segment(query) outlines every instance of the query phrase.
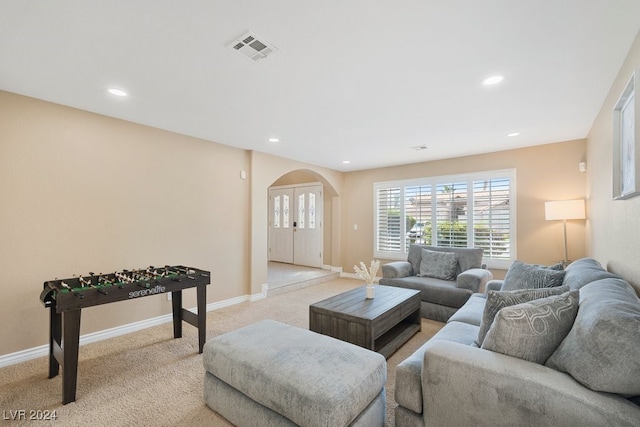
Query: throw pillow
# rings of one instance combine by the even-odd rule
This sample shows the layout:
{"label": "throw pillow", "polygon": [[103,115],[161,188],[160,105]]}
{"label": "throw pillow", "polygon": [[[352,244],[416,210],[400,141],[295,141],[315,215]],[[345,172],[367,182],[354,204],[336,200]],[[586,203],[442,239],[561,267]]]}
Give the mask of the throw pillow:
{"label": "throw pillow", "polygon": [[579,291],[575,290],[566,293],[503,308],[497,314],[493,323],[482,344],[482,348],[540,364],[544,364],[571,330],[578,310]]}
{"label": "throw pillow", "polygon": [[550,367],[567,373],[579,382],[592,390],[630,396],[640,395],[640,300],[631,286],[622,279],[610,278],[593,282],[580,288],[580,307],[572,330],[545,364]]}
{"label": "throw pillow", "polygon": [[553,270],[561,271],[564,270],[564,265],[561,263],[557,263],[545,267],[545,268]]}
{"label": "throw pillow", "polygon": [[552,288],[526,289],[511,291],[488,291],[485,305],[476,344],[481,347],[484,339],[492,324],[496,315],[502,308],[530,301],[555,295],[559,295],[569,291],[569,287],[565,286]]}
{"label": "throw pillow", "polygon": [[546,288],[562,286],[565,273],[565,270],[556,270],[544,267],[524,263],[520,261],[514,261],[507,271],[501,290],[533,289],[536,288]]}
{"label": "throw pillow", "polygon": [[455,280],[456,276],[457,256],[454,252],[445,252],[431,251],[426,249],[422,249],[422,257],[420,265],[420,272],[419,276],[436,278],[444,280]]}

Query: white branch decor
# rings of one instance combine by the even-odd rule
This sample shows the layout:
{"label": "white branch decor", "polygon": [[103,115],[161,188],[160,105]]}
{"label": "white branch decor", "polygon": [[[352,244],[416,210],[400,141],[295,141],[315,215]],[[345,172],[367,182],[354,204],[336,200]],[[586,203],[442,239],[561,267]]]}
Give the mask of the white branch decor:
{"label": "white branch decor", "polygon": [[368,269],[364,263],[365,262],[360,262],[360,267],[354,265],[354,269],[357,276],[364,280],[368,284],[373,284],[375,278],[380,265],[380,260],[372,260]]}

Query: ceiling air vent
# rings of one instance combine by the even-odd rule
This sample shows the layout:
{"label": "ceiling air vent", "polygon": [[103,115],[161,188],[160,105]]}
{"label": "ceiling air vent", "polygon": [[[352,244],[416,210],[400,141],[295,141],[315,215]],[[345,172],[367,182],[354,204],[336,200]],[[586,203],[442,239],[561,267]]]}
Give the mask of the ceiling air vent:
{"label": "ceiling air vent", "polygon": [[227,46],[242,54],[244,56],[254,61],[258,61],[265,58],[278,50],[272,45],[268,43],[251,32],[247,32],[229,44]]}

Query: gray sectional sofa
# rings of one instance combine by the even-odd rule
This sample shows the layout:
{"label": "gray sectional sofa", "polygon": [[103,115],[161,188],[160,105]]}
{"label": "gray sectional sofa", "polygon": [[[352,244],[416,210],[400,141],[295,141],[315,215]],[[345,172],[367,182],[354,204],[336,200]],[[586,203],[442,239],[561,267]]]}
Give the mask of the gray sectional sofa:
{"label": "gray sectional sofa", "polygon": [[461,307],[467,302],[473,293],[484,291],[485,284],[493,278],[491,273],[482,262],[483,250],[478,248],[459,248],[437,247],[415,244],[410,246],[407,261],[397,261],[382,265],[383,277],[378,280],[381,285],[395,286],[421,291],[421,317],[445,322]]}
{"label": "gray sectional sofa", "polygon": [[[395,412],[396,426],[575,426],[640,426],[640,300],[631,286],[621,278],[607,271],[595,260],[586,258],[574,262],[564,271],[553,271],[542,267],[519,264],[510,269],[504,281],[490,281],[487,294],[475,293],[439,332],[397,367],[395,397],[398,406]],[[519,301],[524,293],[550,292],[545,298]],[[543,288],[532,291],[502,291],[512,287]],[[557,289],[545,288],[547,284],[563,286]],[[518,269],[525,274],[515,278]],[[481,329],[487,333],[482,340]]]}

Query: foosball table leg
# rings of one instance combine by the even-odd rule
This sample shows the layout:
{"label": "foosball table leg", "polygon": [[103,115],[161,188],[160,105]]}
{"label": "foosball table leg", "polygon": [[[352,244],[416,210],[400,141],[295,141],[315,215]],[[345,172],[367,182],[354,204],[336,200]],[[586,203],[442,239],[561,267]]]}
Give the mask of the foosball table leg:
{"label": "foosball table leg", "polygon": [[64,346],[63,351],[64,355],[63,370],[63,404],[67,404],[76,400],[77,375],[78,365],[79,345],[80,319],[81,309],[64,312],[64,327],[63,334]]}
{"label": "foosball table leg", "polygon": [[182,291],[181,290],[177,291],[172,291],[172,300],[173,322],[174,338],[182,338],[182,313],[181,315],[182,307]]}
{"label": "foosball table leg", "polygon": [[206,338],[206,285],[202,285],[197,287],[197,316],[199,344],[199,353],[202,353]]}
{"label": "foosball table leg", "polygon": [[56,357],[56,353],[61,346],[62,340],[62,315],[56,312],[55,306],[50,307],[50,331],[49,354],[49,379],[53,378],[59,374],[59,363]]}

